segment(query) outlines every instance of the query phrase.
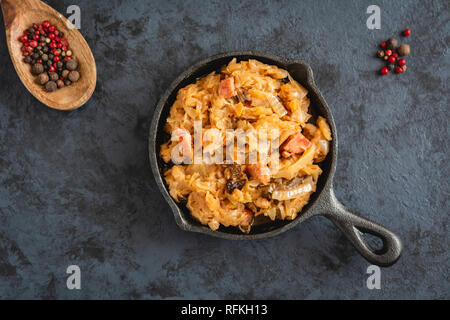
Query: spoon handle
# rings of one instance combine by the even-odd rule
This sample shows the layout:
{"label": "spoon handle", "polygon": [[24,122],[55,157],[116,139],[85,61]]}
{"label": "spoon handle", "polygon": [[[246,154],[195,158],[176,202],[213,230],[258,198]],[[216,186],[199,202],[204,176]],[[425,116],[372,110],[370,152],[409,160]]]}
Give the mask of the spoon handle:
{"label": "spoon handle", "polygon": [[0,0],[0,4],[2,11],[4,20],[5,28],[8,30],[18,13],[19,9],[17,2],[20,2],[20,0],[16,2],[17,1],[11,0]]}
{"label": "spoon handle", "polygon": [[0,0],[0,6],[1,6],[4,19],[4,23],[7,31],[10,28],[13,22],[18,15],[24,14],[25,10],[30,10],[35,9],[42,8],[43,4],[40,0]]}
{"label": "spoon handle", "polygon": [[0,0],[0,5],[10,5],[14,7],[21,8],[25,8],[29,9],[37,6],[40,6],[41,1],[39,0]]}

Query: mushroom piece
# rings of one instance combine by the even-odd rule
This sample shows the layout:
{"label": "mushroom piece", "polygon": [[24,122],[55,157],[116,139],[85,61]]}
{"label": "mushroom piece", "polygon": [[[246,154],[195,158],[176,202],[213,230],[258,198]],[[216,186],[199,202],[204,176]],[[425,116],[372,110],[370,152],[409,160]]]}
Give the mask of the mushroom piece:
{"label": "mushroom piece", "polygon": [[242,167],[238,164],[233,164],[231,165],[227,165],[224,171],[224,175],[227,180],[226,185],[227,191],[230,195],[236,189],[240,189],[244,186],[247,181],[247,177],[245,173],[243,172]]}
{"label": "mushroom piece", "polygon": [[[292,192],[300,186],[305,182],[305,177],[300,177],[298,176],[290,180],[284,179],[285,178],[277,179],[268,185],[258,187],[260,188],[262,197],[268,200],[279,200],[277,201],[288,200],[286,199],[280,199],[287,197],[286,194],[292,195]],[[274,196],[275,193],[275,198]]]}
{"label": "mushroom piece", "polygon": [[298,197],[303,194],[310,193],[313,189],[312,185],[312,181],[309,181],[295,188],[287,190],[275,190],[272,195],[272,199],[283,201],[290,200]]}

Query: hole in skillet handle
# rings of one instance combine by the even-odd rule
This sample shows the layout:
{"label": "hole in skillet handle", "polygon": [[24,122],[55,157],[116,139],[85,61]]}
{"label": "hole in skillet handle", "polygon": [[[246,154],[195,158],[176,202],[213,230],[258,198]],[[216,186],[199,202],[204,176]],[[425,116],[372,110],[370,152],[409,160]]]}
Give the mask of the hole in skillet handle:
{"label": "hole in skillet handle", "polygon": [[364,240],[369,247],[377,254],[383,254],[386,250],[386,246],[382,239],[368,232],[364,233],[358,230],[358,231],[364,239]]}

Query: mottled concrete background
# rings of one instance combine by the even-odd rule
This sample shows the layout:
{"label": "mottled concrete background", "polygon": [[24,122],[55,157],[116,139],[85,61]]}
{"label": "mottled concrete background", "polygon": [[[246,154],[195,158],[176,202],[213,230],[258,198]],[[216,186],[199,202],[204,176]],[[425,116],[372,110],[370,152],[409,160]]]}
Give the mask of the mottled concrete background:
{"label": "mottled concrete background", "polygon": [[[382,10],[382,29],[371,31],[366,28],[366,9],[373,1],[164,1],[53,1],[47,2],[63,13],[70,4],[77,3],[82,11],[82,32],[91,46],[98,65],[98,85],[93,97],[83,108],[69,113],[54,111],[40,104],[25,90],[11,65],[2,29],[0,38],[0,298],[65,299],[95,298],[108,299],[192,298],[355,299],[450,298],[449,271],[449,73],[449,1],[376,1]],[[390,228],[402,237],[405,253],[394,267],[382,270],[382,290],[368,290],[365,285],[367,264],[339,231],[324,218],[315,218],[276,238],[251,242],[231,242],[179,230],[153,179],[148,160],[147,141],[149,124],[156,101],[172,80],[194,62],[211,55],[227,51],[253,49],[292,58],[302,58],[311,64],[318,84],[333,111],[339,135],[340,151],[335,185],[337,196],[351,209]],[[383,62],[374,58],[378,43],[392,35],[396,36],[406,27],[411,27],[412,35],[408,40],[412,48],[406,74],[381,77],[376,74]],[[82,290],[66,290],[66,267],[72,264],[80,265],[82,273]]]}

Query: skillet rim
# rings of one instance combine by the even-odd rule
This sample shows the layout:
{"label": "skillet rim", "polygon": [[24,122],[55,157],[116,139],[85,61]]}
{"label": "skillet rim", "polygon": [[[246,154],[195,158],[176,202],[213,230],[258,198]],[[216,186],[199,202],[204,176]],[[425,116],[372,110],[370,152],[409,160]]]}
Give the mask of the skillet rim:
{"label": "skillet rim", "polygon": [[[251,50],[249,51],[233,51],[210,56],[195,63],[177,77],[162,94],[155,107],[149,132],[149,155],[152,171],[156,182],[160,191],[171,209],[177,224],[182,230],[205,234],[220,238],[232,240],[252,240],[266,238],[275,236],[285,232],[313,216],[324,214],[327,207],[331,206],[330,202],[333,186],[333,180],[336,168],[337,162],[338,143],[335,122],[330,109],[322,94],[314,82],[313,73],[310,65],[303,60],[284,58],[271,54]],[[275,62],[274,64],[287,70],[292,66],[300,66],[306,70],[306,83],[309,91],[314,93],[326,113],[321,115],[326,118],[332,132],[332,147],[328,155],[331,161],[322,190],[316,192],[316,198],[308,202],[308,207],[303,209],[295,219],[275,229],[255,234],[239,234],[229,233],[218,230],[215,231],[206,226],[195,224],[183,217],[182,209],[179,206],[170,195],[165,185],[159,168],[156,142],[158,134],[158,127],[161,117],[162,112],[167,103],[167,101],[181,82],[187,79],[198,70],[207,65],[213,63],[217,60],[226,58],[241,57],[245,58],[264,59],[271,60]],[[303,85],[305,85],[305,81],[298,81]]]}

